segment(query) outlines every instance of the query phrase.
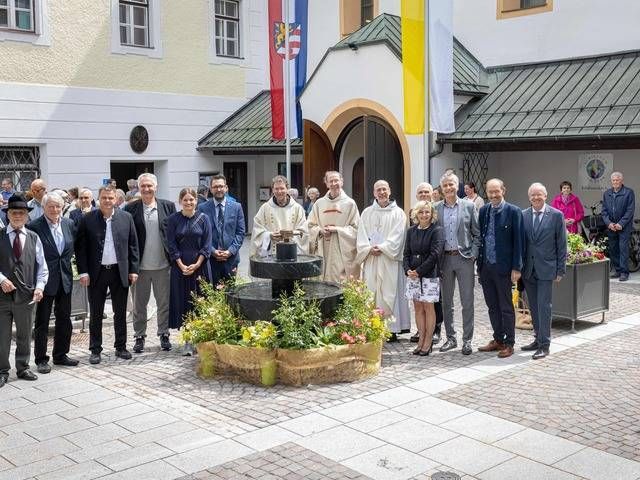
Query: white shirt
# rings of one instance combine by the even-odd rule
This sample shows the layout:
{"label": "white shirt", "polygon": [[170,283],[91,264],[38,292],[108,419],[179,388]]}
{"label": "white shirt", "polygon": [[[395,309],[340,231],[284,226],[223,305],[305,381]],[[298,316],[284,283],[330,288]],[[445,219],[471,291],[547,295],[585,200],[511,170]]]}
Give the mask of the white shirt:
{"label": "white shirt", "polygon": [[45,217],[51,233],[52,237],[53,238],[59,253],[62,253],[62,250],[64,250],[65,243],[64,236],[61,226],[60,219],[57,224],[53,224],[49,219],[50,218]]}
{"label": "white shirt", "polygon": [[[36,236],[36,265],[37,263],[36,289],[44,290],[46,284],[48,279],[48,269],[44,255],[43,248],[40,238]],[[6,230],[11,244],[12,246],[17,234],[14,228],[9,224]],[[23,233],[19,235],[22,249],[24,251],[27,235],[27,231],[25,227],[18,229]],[[0,283],[2,283],[7,277],[0,272]]]}
{"label": "white shirt", "polygon": [[[538,212],[538,210],[535,210],[532,205],[532,219],[533,218],[532,223],[533,221],[532,225],[535,229],[536,219],[536,212]],[[546,203],[544,203],[542,209],[539,210],[540,214],[541,214],[540,218],[540,222],[541,221],[547,206]]]}
{"label": "white shirt", "polygon": [[117,264],[117,259],[111,225],[112,224],[113,214],[109,218],[105,218],[106,226],[105,236],[104,243],[101,265],[110,265]]}

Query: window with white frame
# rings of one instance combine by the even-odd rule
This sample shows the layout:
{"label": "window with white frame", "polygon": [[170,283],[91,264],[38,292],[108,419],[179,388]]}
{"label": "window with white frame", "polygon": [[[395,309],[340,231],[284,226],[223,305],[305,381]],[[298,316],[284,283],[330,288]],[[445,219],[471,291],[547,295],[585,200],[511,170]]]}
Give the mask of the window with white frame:
{"label": "window with white frame", "polygon": [[0,0],[0,28],[26,32],[35,32],[34,11],[34,0]]}
{"label": "window with white frame", "polygon": [[140,47],[150,47],[149,22],[149,0],[119,0],[119,23],[120,41],[121,45]]}
{"label": "window with white frame", "polygon": [[217,56],[240,58],[240,0],[215,0],[215,51]]}

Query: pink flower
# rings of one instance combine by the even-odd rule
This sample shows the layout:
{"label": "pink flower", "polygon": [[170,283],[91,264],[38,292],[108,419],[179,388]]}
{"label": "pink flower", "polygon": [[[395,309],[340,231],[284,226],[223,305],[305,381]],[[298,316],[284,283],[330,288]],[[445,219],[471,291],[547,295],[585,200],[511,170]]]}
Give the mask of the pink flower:
{"label": "pink flower", "polygon": [[358,334],[356,337],[356,339],[358,342],[359,343],[366,343],[366,336],[363,334]]}
{"label": "pink flower", "polygon": [[220,291],[220,290],[224,290],[225,288],[225,287],[224,283],[219,283],[216,285],[216,289]]}
{"label": "pink flower", "polygon": [[355,339],[350,335],[346,332],[343,332],[340,337],[341,337],[342,340],[349,344],[351,344],[355,343]]}
{"label": "pink flower", "polygon": [[381,307],[377,307],[374,309],[374,313],[380,316],[384,316],[384,309],[380,308]]}
{"label": "pink flower", "polygon": [[326,327],[333,327],[337,324],[335,322],[331,321],[332,322],[327,322],[326,325]]}
{"label": "pink flower", "polygon": [[353,319],[353,324],[356,328],[360,328],[362,327],[362,323],[357,319]]}

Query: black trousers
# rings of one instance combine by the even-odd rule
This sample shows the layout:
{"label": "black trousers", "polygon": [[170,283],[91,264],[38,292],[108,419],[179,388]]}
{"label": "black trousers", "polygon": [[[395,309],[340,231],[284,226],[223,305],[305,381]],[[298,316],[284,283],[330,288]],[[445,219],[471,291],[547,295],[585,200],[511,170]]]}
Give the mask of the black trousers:
{"label": "black trousers", "polygon": [[72,333],[72,325],[70,316],[71,310],[71,292],[65,293],[61,282],[56,295],[44,295],[43,298],[37,305],[35,317],[34,336],[34,355],[36,364],[48,362],[50,358],[47,353],[48,330],[51,313],[53,307],[55,318],[55,325],[54,340],[52,354],[54,361],[63,357],[69,352]]}
{"label": "black trousers", "polygon": [[222,281],[223,282],[235,277],[236,273],[235,271],[236,267],[230,264],[230,262],[220,262],[216,260],[212,255],[209,260],[211,268],[211,283],[215,286]]}
{"label": "black trousers", "polygon": [[443,316],[442,304],[439,300],[438,302],[434,303],[435,314],[436,318],[436,322],[435,326],[434,333],[440,335],[444,317]]}
{"label": "black trousers", "polygon": [[491,323],[494,333],[493,338],[497,342],[513,347],[515,343],[515,313],[512,298],[512,291],[511,272],[506,274],[500,273],[495,265],[485,263],[480,271],[480,280]]}
{"label": "black trousers", "polygon": [[123,288],[120,278],[119,271],[117,265],[109,269],[102,267],[96,279],[91,278],[88,290],[90,306],[90,343],[89,348],[93,354],[102,352],[102,328],[104,308],[108,290],[111,294],[111,298],[114,315],[114,327],[115,335],[114,348],[117,350],[122,350],[126,348],[126,340],[127,336],[126,327],[126,313],[128,290],[128,286]]}

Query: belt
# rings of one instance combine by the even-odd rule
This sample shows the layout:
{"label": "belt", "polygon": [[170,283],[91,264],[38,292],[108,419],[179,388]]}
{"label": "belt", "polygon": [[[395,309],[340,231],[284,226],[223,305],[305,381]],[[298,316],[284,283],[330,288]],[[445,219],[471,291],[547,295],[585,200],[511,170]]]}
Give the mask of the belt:
{"label": "belt", "polygon": [[444,253],[446,255],[459,255],[459,250],[445,250]]}
{"label": "belt", "polygon": [[113,269],[118,267],[118,264],[109,264],[107,265],[103,264],[100,266],[104,269],[108,270]]}

